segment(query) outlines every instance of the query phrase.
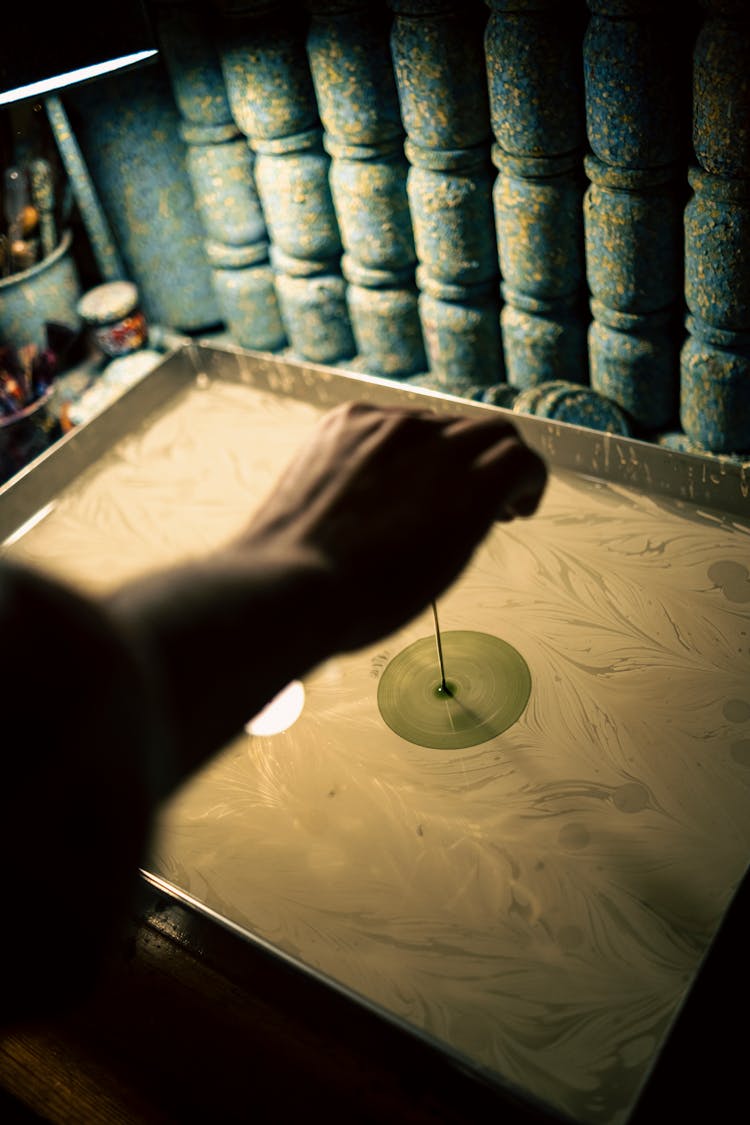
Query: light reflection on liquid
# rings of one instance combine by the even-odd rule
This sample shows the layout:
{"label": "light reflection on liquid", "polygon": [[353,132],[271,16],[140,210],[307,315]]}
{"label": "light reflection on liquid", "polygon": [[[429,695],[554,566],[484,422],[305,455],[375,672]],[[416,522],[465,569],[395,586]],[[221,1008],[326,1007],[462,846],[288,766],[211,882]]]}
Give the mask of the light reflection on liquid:
{"label": "light reflection on liquid", "polygon": [[304,707],[305,697],[303,684],[298,681],[292,681],[268,703],[264,709],[260,712],[245,725],[246,734],[260,736],[267,736],[285,732],[298,719]]}

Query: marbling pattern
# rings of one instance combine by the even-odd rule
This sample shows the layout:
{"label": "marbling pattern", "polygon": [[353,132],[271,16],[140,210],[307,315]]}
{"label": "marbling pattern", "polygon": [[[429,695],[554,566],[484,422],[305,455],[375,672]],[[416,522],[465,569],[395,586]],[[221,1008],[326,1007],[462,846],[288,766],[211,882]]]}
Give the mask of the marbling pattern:
{"label": "marbling pattern", "polygon": [[[498,739],[463,751],[435,751],[403,741],[384,724],[376,707],[377,682],[389,659],[432,629],[430,612],[371,649],[328,662],[307,679],[304,713],[287,732],[271,737],[240,737],[165,807],[149,870],[220,915],[424,1032],[449,1050],[515,1083],[583,1123],[624,1123],[750,857],[750,523],[679,502],[649,497],[591,478],[555,471],[537,517],[494,529],[460,581],[439,601],[442,628],[491,631],[517,648],[532,671],[532,696],[521,718]],[[9,550],[99,590],[144,567],[207,548],[232,533],[262,496],[317,416],[316,407],[256,389],[198,380],[160,415],[120,444],[60,497],[54,510]]]}

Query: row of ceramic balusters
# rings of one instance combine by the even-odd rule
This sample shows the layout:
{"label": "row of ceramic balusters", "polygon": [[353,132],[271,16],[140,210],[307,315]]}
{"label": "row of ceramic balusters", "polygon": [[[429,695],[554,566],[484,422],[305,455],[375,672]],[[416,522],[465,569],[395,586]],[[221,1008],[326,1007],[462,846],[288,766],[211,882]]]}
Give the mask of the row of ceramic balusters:
{"label": "row of ceramic balusters", "polygon": [[639,0],[590,0],[589,4],[415,0],[310,0],[306,4],[234,1],[219,24],[201,8],[154,3],[153,8],[179,116],[179,125],[220,315],[238,344],[417,383],[684,447],[734,455],[750,449],[750,301],[748,291],[750,148],[746,76],[750,38],[746,5],[737,0],[661,6]]}

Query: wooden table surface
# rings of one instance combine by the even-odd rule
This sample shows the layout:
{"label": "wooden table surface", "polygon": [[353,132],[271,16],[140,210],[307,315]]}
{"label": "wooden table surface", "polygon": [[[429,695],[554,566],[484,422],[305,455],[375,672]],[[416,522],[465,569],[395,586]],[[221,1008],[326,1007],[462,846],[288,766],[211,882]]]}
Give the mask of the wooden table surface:
{"label": "wooden table surface", "polygon": [[[95,995],[67,1017],[37,1028],[12,1031],[0,1040],[0,1120],[124,1125],[184,1122],[287,1122],[322,1117],[329,1122],[398,1122],[427,1125],[498,1120],[496,1098],[457,1071],[442,1068],[433,1051],[320,984],[263,955],[252,965],[214,965],[215,951],[207,952],[199,929],[187,934],[184,916],[177,923],[169,910],[134,921]],[[519,1110],[519,1122],[537,1119]]]}
{"label": "wooden table surface", "polygon": [[[555,1119],[493,1091],[444,1061],[432,1048],[330,988],[260,950],[247,957],[245,943],[171,902],[160,902],[148,888],[148,908],[134,918],[95,995],[67,1017],[39,1027],[15,1030],[0,1037],[0,1121],[5,1125],[46,1122],[56,1125],[167,1125],[171,1123],[291,1122],[321,1118],[330,1123],[410,1125],[530,1125]],[[747,1003],[745,887],[729,915],[634,1118],[633,1125],[692,1119],[725,1124],[745,1119],[740,1098],[744,1083],[746,1034],[742,1026]]]}

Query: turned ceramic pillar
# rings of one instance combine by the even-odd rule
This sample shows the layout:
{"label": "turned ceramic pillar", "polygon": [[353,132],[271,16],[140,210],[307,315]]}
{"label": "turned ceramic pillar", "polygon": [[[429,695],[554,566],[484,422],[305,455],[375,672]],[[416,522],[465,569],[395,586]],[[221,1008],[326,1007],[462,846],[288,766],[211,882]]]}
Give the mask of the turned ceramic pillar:
{"label": "turned ceramic pillar", "polygon": [[498,172],[493,194],[497,247],[504,301],[501,316],[507,380],[519,389],[559,378],[584,384],[588,381],[585,326],[583,237],[581,207],[584,184],[581,166],[585,136],[581,73],[581,44],[585,13],[583,5],[571,4],[561,13],[559,4],[542,0],[487,0],[491,10],[485,33],[486,63],[494,147],[491,154]]}
{"label": "turned ceramic pillar", "polygon": [[685,300],[689,310],[687,321],[688,337],[682,347],[680,369],[680,419],[684,433],[699,447],[715,453],[750,453],[750,181],[750,16],[746,4],[718,0],[704,3],[705,15],[693,51],[693,147],[698,162],[688,173],[692,192],[685,210]]}
{"label": "turned ceramic pillar", "polygon": [[390,0],[393,15],[391,47],[402,119],[407,136],[405,151],[409,164],[407,188],[418,266],[419,309],[432,384],[457,394],[474,385],[490,385],[504,376],[499,319],[498,269],[492,205],[493,171],[490,156],[490,129],[483,46],[486,11],[481,3],[441,3],[436,0]]}
{"label": "turned ceramic pillar", "polygon": [[181,118],[180,134],[187,146],[187,165],[205,235],[205,250],[211,266],[214,290],[226,326],[235,342],[244,347],[275,351],[286,344],[269,257],[268,235],[254,180],[254,155],[231,115],[214,35],[216,29],[204,10],[193,4],[154,6],[157,32]]}
{"label": "turned ceramic pillar", "polygon": [[636,0],[589,0],[590,17],[584,41],[584,74],[587,132],[591,153],[584,164],[590,181],[584,205],[586,267],[593,319],[589,332],[590,385],[620,405],[644,433],[653,433],[669,425],[676,416],[678,401],[678,318],[681,281],[681,179],[689,108],[681,49],[685,45],[670,13]]}
{"label": "turned ceramic pillar", "polygon": [[270,240],[270,255],[282,317],[293,353],[306,360],[331,364],[353,355],[356,349],[346,303],[346,285],[340,269],[342,245],[329,185],[330,158],[323,147],[323,136],[306,49],[308,16],[301,4],[236,3],[222,21],[220,41],[222,68],[233,118],[246,137],[255,156],[255,180]]}
{"label": "turned ceramic pillar", "polygon": [[587,269],[593,319],[589,331],[592,385],[617,402],[646,430],[654,431],[669,424],[675,416],[677,398],[675,329],[678,297],[681,285],[681,203],[674,166],[643,171],[612,167],[590,155],[584,164],[590,181],[584,211],[587,245]]}
{"label": "turned ceramic pillar", "polygon": [[180,134],[180,117],[164,61],[130,72],[117,73],[64,91],[65,106],[98,198],[107,216],[127,275],[138,287],[142,308],[150,323],[186,331],[197,331],[217,326],[222,318],[205,249],[205,238],[187,165],[187,147]]}
{"label": "turned ceramic pillar", "polygon": [[347,302],[358,355],[348,366],[384,377],[402,377],[424,370],[425,360],[415,281],[416,256],[406,186],[408,166],[404,154],[404,136],[390,51],[391,14],[386,4],[356,0],[308,0],[311,20],[307,38],[307,51],[322,125],[324,147],[331,159],[329,182],[344,251],[341,266],[347,285]]}

